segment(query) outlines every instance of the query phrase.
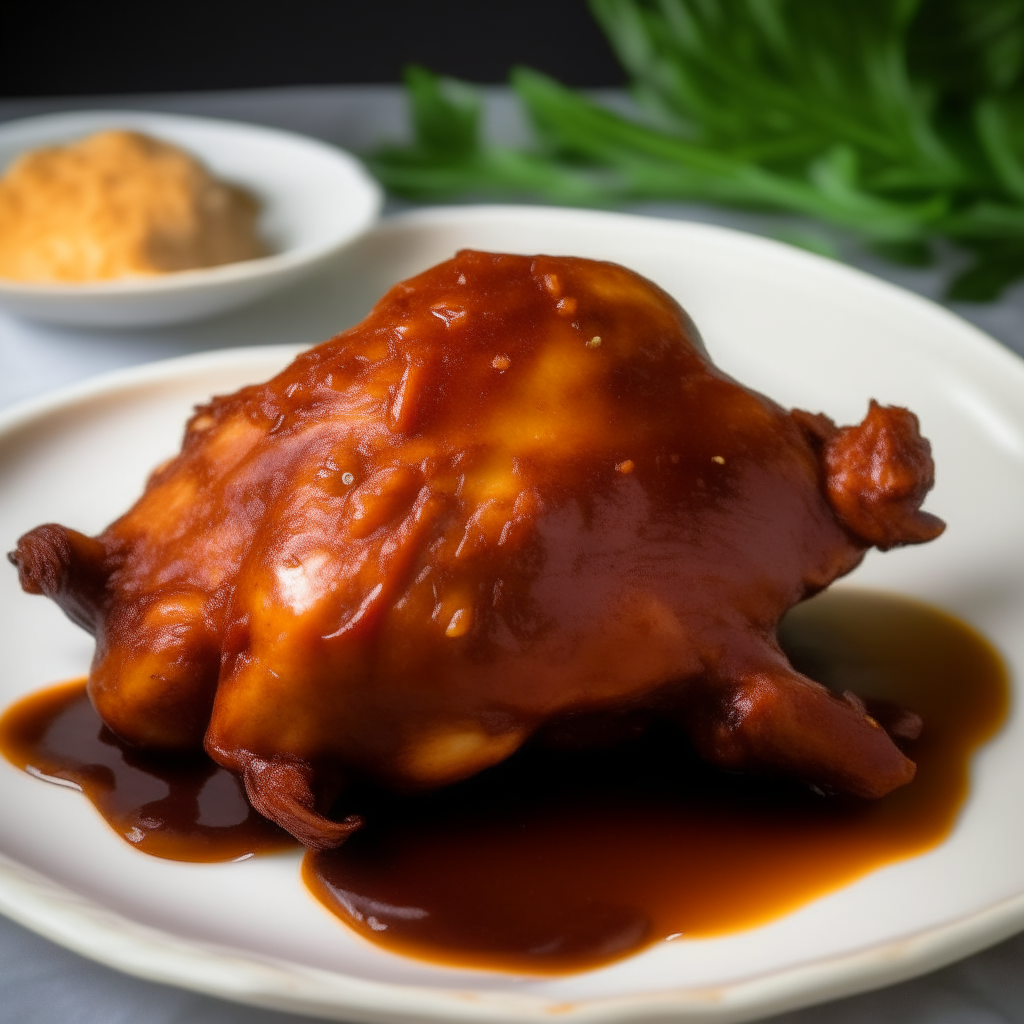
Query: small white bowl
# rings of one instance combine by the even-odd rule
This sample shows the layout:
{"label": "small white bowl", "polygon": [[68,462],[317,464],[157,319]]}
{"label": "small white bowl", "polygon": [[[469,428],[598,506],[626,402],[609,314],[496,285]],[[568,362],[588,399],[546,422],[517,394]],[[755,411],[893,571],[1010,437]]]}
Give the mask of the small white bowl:
{"label": "small white bowl", "polygon": [[81,284],[29,284],[0,278],[0,308],[31,319],[84,327],[137,327],[197,320],[247,303],[281,288],[314,270],[373,225],[382,207],[382,190],[354,157],[332,146],[292,133],[231,121],[127,111],[87,111],[21,119],[0,126],[0,174],[19,154],[34,148],[68,142],[105,129],[134,129],[180,146],[202,160],[218,178],[248,188],[263,205],[258,229],[273,253],[263,258],[154,276]]}

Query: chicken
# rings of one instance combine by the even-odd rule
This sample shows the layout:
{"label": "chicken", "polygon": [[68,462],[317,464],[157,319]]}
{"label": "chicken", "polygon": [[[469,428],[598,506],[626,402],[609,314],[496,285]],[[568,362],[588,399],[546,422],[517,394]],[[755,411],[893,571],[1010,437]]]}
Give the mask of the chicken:
{"label": "chicken", "polygon": [[361,822],[326,816],[347,781],[358,776],[402,791],[444,786],[504,760],[531,738],[613,733],[642,714],[671,719],[705,759],[728,769],[772,773],[857,797],[877,798],[913,779],[915,766],[855,696],[834,694],[791,668],[775,637],[785,611],[856,567],[867,549],[931,541],[945,525],[919,508],[934,479],[930,449],[912,412],[872,403],[862,424],[838,429],[826,416],[784,409],[715,368],[688,316],[666,292],[622,266],[583,259],[466,252],[392,288],[359,325],[302,354],[277,377],[199,407],[188,423],[181,453],[153,473],[137,503],[95,539],[50,523],[25,534],[11,555],[25,591],[47,595],[97,638],[88,691],[103,722],[130,744],[169,751],[199,748],[242,778],[253,806],[312,848],[335,847]]}

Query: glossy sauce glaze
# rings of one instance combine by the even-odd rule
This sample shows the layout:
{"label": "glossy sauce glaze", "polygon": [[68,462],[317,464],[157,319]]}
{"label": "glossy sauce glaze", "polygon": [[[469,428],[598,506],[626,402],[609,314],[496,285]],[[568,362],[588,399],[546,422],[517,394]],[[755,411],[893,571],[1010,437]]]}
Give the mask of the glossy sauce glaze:
{"label": "glossy sauce glaze", "polygon": [[252,805],[311,848],[337,847],[358,826],[319,813],[350,780],[368,779],[393,790],[441,788],[496,765],[551,727],[570,732],[585,718],[619,722],[624,706],[674,719],[704,759],[729,770],[769,772],[860,797],[879,797],[912,779],[914,766],[865,712],[795,674],[773,639],[786,610],[855,568],[869,548],[931,541],[944,524],[921,507],[934,480],[930,448],[912,411],[872,403],[862,423],[839,426],[820,413],[785,409],[715,368],[688,316],[666,292],[624,267],[580,258],[466,252],[390,289],[361,324],[300,355],[275,378],[214,399],[189,419],[181,453],[154,471],[137,503],[95,537],[47,522],[20,537],[11,556],[25,592],[47,596],[96,638],[88,693],[103,722],[138,749],[206,752],[242,778]]}
{"label": "glossy sauce glaze", "polygon": [[905,747],[919,769],[913,782],[877,802],[825,798],[802,787],[718,772],[684,753],[678,734],[655,732],[609,753],[573,755],[530,750],[467,782],[409,801],[366,794],[365,803],[348,803],[366,817],[367,826],[336,851],[306,854],[305,882],[320,900],[365,937],[396,952],[451,964],[533,973],[559,973],[596,967],[671,936],[708,937],[765,923],[884,864],[928,850],[947,836],[968,792],[970,754],[1003,722],[1008,706],[1008,677],[999,656],[983,638],[956,619],[916,602],[869,592],[836,591],[795,608],[784,621],[780,636],[793,665],[836,690],[894,702],[923,716],[922,736]]}
{"label": "glossy sauce glaze", "polygon": [[85,692],[85,679],[48,688],[19,701],[0,718],[0,750],[11,763],[39,778],[80,789],[119,836],[147,854],[173,860],[212,862],[243,859],[253,855],[297,846],[291,836],[252,810],[237,779],[205,756],[169,756],[140,751],[124,743],[99,720]]}
{"label": "glossy sauce glaze", "polygon": [[[364,815],[368,824],[338,850],[306,854],[302,874],[313,895],[357,932],[391,951],[443,963],[537,974],[555,974],[597,967],[672,936],[707,937],[761,924],[882,865],[930,849],[948,834],[967,793],[970,756],[1002,723],[1008,707],[1008,679],[1000,657],[982,637],[952,617],[916,602],[869,592],[837,590],[792,610],[779,633],[794,666],[838,691],[850,689],[868,700],[891,701],[923,716],[925,731],[905,749],[919,767],[915,781],[878,802],[826,798],[799,786],[717,772],[687,753],[677,733],[655,727],[641,738],[602,753],[550,752],[536,745],[471,780],[420,797],[402,798],[366,788],[346,795],[345,806]],[[76,782],[118,833],[149,854],[187,860],[224,860],[285,847],[290,838],[246,809],[235,778],[209,761],[145,757],[121,744],[99,721],[76,682],[23,699],[0,720],[0,746],[9,760],[38,774]]]}

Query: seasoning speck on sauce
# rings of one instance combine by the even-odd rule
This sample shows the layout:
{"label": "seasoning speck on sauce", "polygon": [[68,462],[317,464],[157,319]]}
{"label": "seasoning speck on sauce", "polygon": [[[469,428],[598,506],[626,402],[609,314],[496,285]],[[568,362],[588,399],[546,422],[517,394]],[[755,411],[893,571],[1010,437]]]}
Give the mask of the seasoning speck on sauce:
{"label": "seasoning speck on sauce", "polygon": [[82,283],[151,275],[212,266],[260,257],[269,251],[257,233],[258,201],[244,189],[217,180],[196,158],[173,145],[136,132],[104,131],[70,144],[34,150],[19,157],[0,180],[0,278],[33,283]]}

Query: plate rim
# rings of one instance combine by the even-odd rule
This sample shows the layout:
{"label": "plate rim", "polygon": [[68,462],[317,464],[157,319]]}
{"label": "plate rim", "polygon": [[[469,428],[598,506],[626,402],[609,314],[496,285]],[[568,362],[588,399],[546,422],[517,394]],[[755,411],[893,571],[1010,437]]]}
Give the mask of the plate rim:
{"label": "plate rim", "polygon": [[1002,900],[974,914],[863,950],[715,987],[668,988],[655,992],[568,1001],[524,993],[375,981],[182,937],[138,922],[63,886],[10,857],[0,854],[0,912],[19,924],[87,958],[136,977],[242,1003],[363,1024],[394,1022],[490,1021],[511,1024],[549,1020],[554,1016],[581,1024],[612,1024],[627,1020],[651,1022],[680,1018],[691,1024],[736,1024],[888,986],[946,966],[1014,935],[1024,926],[1024,893]]}
{"label": "plate rim", "polygon": [[396,233],[411,226],[438,227],[484,219],[509,222],[521,221],[525,217],[556,217],[570,221],[628,225],[669,235],[679,230],[712,241],[725,241],[793,261],[814,273],[845,278],[891,302],[912,304],[918,313],[974,335],[971,344],[980,344],[988,356],[1014,368],[1012,372],[1024,373],[1024,357],[969,320],[937,301],[855,266],[776,239],[737,228],[682,218],[678,219],[648,214],[529,204],[499,204],[495,203],[421,207],[384,217],[365,235],[364,239]]}
{"label": "plate rim", "polygon": [[[631,1019],[656,1020],[672,1018],[730,1024],[879,988],[926,973],[992,945],[1024,929],[1024,890],[960,918],[864,949],[709,988],[663,988],[653,992],[585,998],[568,1002],[534,994],[376,981],[196,941],[141,924],[63,886],[14,859],[0,853],[0,912],[67,948],[131,975],[245,1003],[320,1016],[362,1021],[535,1021],[557,1015],[594,1024]],[[929,300],[859,270],[773,240],[714,225],[629,214],[544,207],[476,206],[417,209],[384,220],[368,236],[392,235],[409,229],[537,215],[612,225],[627,223],[668,234],[712,237],[773,252],[827,274],[855,278],[859,285],[956,327],[960,335],[951,350],[983,355],[1024,385],[1024,360],[953,312]],[[286,359],[308,346],[284,344],[213,350],[112,370],[0,410],[0,442],[81,403],[248,362]]]}

